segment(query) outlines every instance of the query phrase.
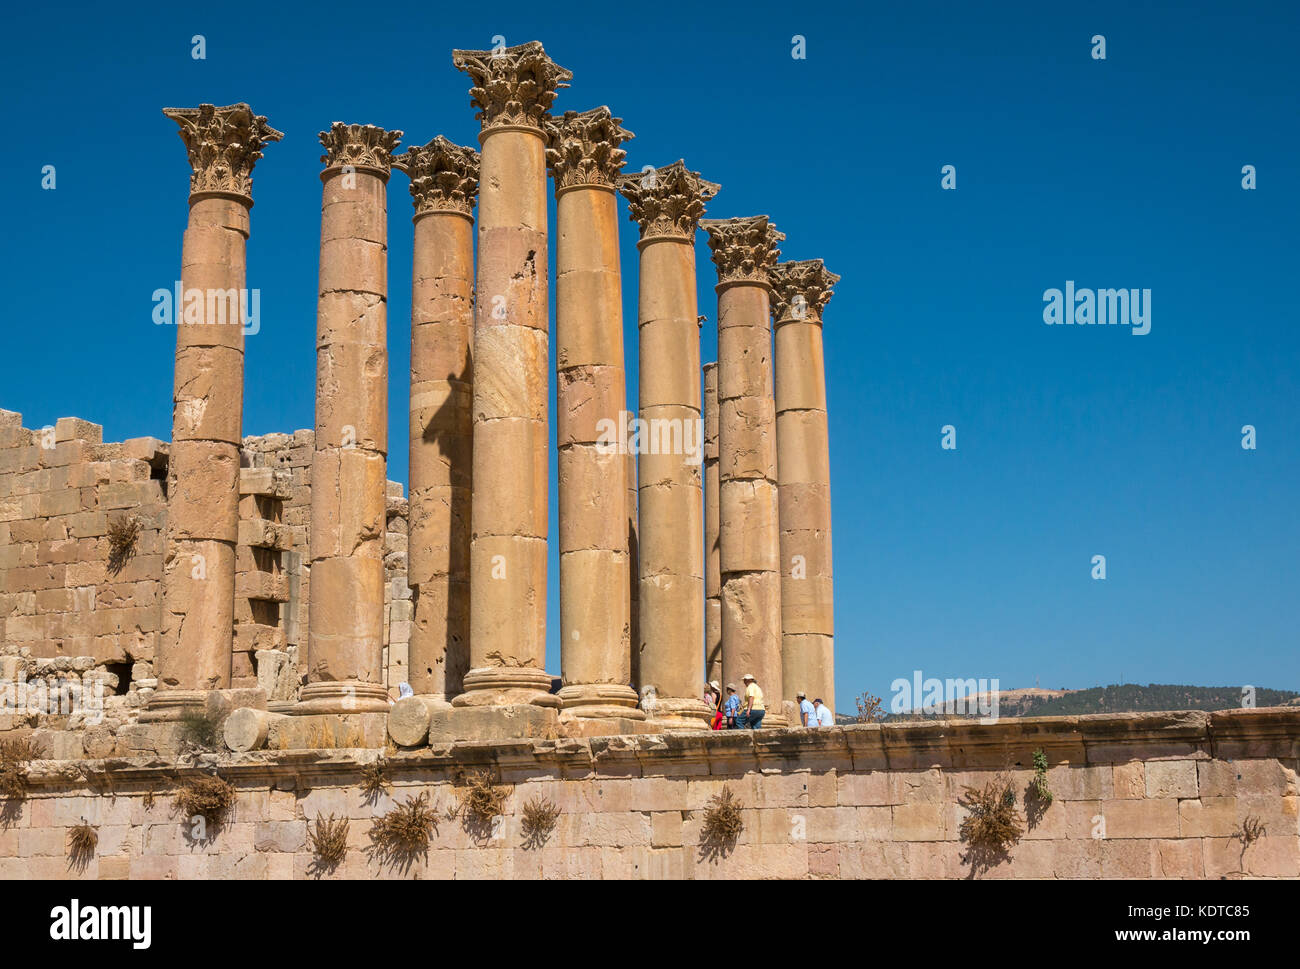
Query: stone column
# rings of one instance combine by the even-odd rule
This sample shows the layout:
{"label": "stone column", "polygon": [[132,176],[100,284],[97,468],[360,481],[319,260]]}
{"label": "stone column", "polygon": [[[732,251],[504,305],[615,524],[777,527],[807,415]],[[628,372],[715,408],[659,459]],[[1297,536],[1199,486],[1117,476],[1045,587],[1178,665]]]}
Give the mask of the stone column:
{"label": "stone column", "polygon": [[650,715],[669,729],[700,729],[710,714],[703,701],[704,581],[701,467],[703,455],[699,347],[699,321],[695,279],[694,234],[706,200],[713,197],[719,187],[700,178],[680,161],[660,169],[624,176],[619,185],[640,228],[639,323],[639,413],[638,431],[641,688],[656,691]]}
{"label": "stone column", "polygon": [[626,392],[625,383],[616,183],[626,158],[620,145],[633,137],[605,106],[584,112],[566,112],[562,120],[551,125],[547,158],[555,183],[557,206],[556,344],[560,559],[560,632],[563,685],[559,693],[563,708],[583,717],[645,718],[631,687],[628,536],[625,525],[625,452],[622,446]]}
{"label": "stone column", "polygon": [[[639,535],[637,462],[635,449],[628,446],[625,450],[625,516],[629,558],[627,597],[629,605],[629,623],[630,685],[639,695],[641,684],[640,655],[641,638],[639,628]],[[630,440],[635,426],[635,413],[624,411],[626,440]]]}
{"label": "stone column", "polygon": [[188,224],[184,234],[181,275],[182,303],[173,307],[177,329],[172,440],[168,470],[168,510],[162,589],[162,626],[156,659],[158,686],[145,719],[167,719],[178,716],[184,707],[202,704],[205,691],[229,688],[231,679],[243,389],[246,268],[246,241],[250,231],[251,172],[265,145],[284,137],[244,103],[221,107],[206,104],[190,109],[164,108],[164,114],[178,123],[192,168]]}
{"label": "stone column", "polygon": [[469,666],[469,563],[471,516],[473,291],[473,210],[478,190],[479,154],[472,149],[456,145],[440,135],[424,146],[410,149],[392,163],[408,175],[415,208],[412,289],[409,464],[408,581],[413,591],[414,613],[410,642],[409,679],[416,696],[447,701],[462,691],[462,679]]}
{"label": "stone column", "polygon": [[386,313],[387,271],[386,185],[401,131],[337,122],[319,136],[325,149],[317,331],[317,376],[315,446],[311,471],[310,574],[308,681],[301,691],[297,713],[377,712],[389,709],[382,668],[385,572],[382,552],[386,522],[387,386]]}
{"label": "stone column", "polygon": [[573,76],[550,60],[539,42],[492,51],[454,51],[453,63],[472,77],[471,100],[479,110],[481,155],[473,385],[473,522],[470,557],[470,664],[457,705],[528,703],[557,706],[545,668],[548,465],[548,374],[547,221],[545,129],[556,90]]}
{"label": "stone column", "polygon": [[719,531],[720,518],[719,507],[717,363],[706,363],[703,368],[704,396],[704,477],[705,603],[705,676],[710,681],[717,680],[722,686],[722,613]]}
{"label": "stone column", "polygon": [[764,692],[767,711],[763,726],[784,726],[781,645],[781,592],[769,276],[780,254],[775,244],[784,238],[764,216],[704,221],[718,276],[718,343],[720,563],[722,582],[722,664],[724,677],[740,686],[741,676],[752,672]]}
{"label": "stone column", "polygon": [[787,694],[802,688],[810,700],[820,696],[834,711],[833,608],[830,478],[822,326],[822,314],[840,277],[828,271],[821,259],[780,263],[771,272],[775,329],[775,389],[778,465],[782,606],[782,670]]}

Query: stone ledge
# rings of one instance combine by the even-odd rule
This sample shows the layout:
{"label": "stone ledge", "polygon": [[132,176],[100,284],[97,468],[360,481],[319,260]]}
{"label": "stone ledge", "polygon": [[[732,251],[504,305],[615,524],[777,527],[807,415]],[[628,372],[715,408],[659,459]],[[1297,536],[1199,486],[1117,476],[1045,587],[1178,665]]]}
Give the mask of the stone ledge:
{"label": "stone ledge", "polygon": [[[1053,764],[1080,766],[1177,757],[1196,760],[1223,756],[1221,748],[1247,749],[1254,758],[1295,759],[1300,748],[1300,709],[1264,708],[1217,714],[1190,712],[1008,720],[986,725],[963,721],[835,727],[823,730],[738,731],[583,738],[479,740],[437,744],[385,754],[373,748],[266,750],[205,755],[203,762],[233,780],[282,779],[285,773],[318,776],[345,775],[383,755],[395,777],[411,771],[455,773],[475,767],[496,767],[505,774],[564,778],[598,776],[731,776],[754,771],[787,772],[850,765],[855,771],[984,768],[1006,767],[1008,754],[1022,753],[1022,767],[1034,748],[1043,747]],[[187,769],[157,756],[73,761],[32,761],[28,779],[33,786],[58,785],[106,772],[123,781],[155,779]],[[1082,751],[1078,760],[1062,759],[1052,751]],[[1171,745],[1187,750],[1181,754],[1164,754]]]}

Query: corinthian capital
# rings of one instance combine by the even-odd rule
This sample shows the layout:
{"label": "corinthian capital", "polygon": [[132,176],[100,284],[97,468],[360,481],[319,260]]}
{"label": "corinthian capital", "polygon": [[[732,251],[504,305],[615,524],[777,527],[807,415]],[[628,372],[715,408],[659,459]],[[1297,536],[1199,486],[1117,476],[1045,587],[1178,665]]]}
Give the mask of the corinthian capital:
{"label": "corinthian capital", "polygon": [[584,112],[567,111],[561,120],[549,122],[547,126],[548,142],[546,157],[553,174],[557,192],[576,186],[598,186],[614,188],[621,172],[627,153],[618,146],[636,136],[620,126],[622,119],[613,117],[609,109],[603,106]]}
{"label": "corinthian capital", "polygon": [[789,320],[818,322],[833,293],[833,288],[841,277],[827,270],[822,259],[781,262],[768,272],[773,291],[772,313],[777,322]]}
{"label": "corinthian capital", "polygon": [[452,143],[441,134],[423,146],[410,148],[403,154],[393,159],[393,166],[407,175],[410,180],[410,190],[417,215],[438,211],[449,211],[471,216],[478,192],[480,157],[478,151]]}
{"label": "corinthian capital", "polygon": [[386,176],[391,171],[392,153],[398,145],[403,132],[399,130],[388,131],[373,125],[349,124],[334,121],[329,130],[320,132],[319,139],[327,154],[320,157],[327,170],[340,166],[376,170]]}
{"label": "corinthian capital", "polygon": [[658,237],[667,237],[691,239],[705,210],[704,201],[714,198],[721,186],[702,179],[699,174],[686,168],[683,159],[666,166],[624,175],[618,181],[619,192],[629,201],[630,218],[640,225],[642,240]]}
{"label": "corinthian capital", "polygon": [[769,222],[767,215],[719,220],[702,220],[701,225],[707,233],[713,261],[717,269],[720,284],[739,282],[751,282],[770,285],[770,272],[776,264],[780,253],[776,245],[786,237]]}
{"label": "corinthian capital", "polygon": [[283,133],[269,126],[265,117],[254,115],[249,105],[242,103],[221,107],[205,103],[196,108],[163,108],[163,114],[178,123],[192,169],[191,194],[216,193],[238,195],[251,200],[251,171],[267,143],[282,140]]}
{"label": "corinthian capital", "polygon": [[548,112],[558,89],[568,86],[573,73],[556,64],[549,58],[540,42],[532,41],[518,46],[488,50],[453,50],[453,65],[466,72],[473,82],[470,92],[472,104],[479,109],[477,115],[483,130],[506,126],[522,126],[534,128],[544,133]]}

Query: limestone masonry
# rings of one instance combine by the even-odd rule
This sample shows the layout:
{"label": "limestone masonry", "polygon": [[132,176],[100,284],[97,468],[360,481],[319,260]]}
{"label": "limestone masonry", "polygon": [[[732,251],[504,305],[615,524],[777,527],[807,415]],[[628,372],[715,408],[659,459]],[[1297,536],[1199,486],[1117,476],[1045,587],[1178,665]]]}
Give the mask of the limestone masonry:
{"label": "limestone masonry", "polygon": [[[572,76],[534,42],[502,49],[453,51],[481,125],[477,148],[436,137],[400,151],[402,131],[335,121],[322,133],[315,427],[286,434],[243,436],[245,288],[254,165],[283,135],[245,104],[168,109],[190,161],[188,218],[181,242],[171,443],[145,437],[105,444],[100,426],[75,418],[26,429],[19,413],[0,410],[0,734],[3,746],[0,877],[307,877],[317,872],[307,832],[321,814],[353,819],[350,855],[337,874],[471,877],[958,876],[981,871],[961,839],[963,789],[1005,776],[1024,789],[1036,750],[1047,753],[1058,800],[990,874],[1041,877],[1300,875],[1299,712],[1277,711],[799,729],[797,692],[835,704],[832,529],[823,322],[838,277],[819,259],[780,262],[781,233],[767,215],[703,218],[721,188],[681,161],[624,172],[631,133],[609,109],[551,111]],[[508,789],[507,808],[489,834],[466,823],[396,870],[362,851],[371,823],[408,796],[427,795],[441,812],[480,768]],[[388,441],[388,201],[393,170],[406,178],[414,211],[408,441]],[[736,683],[753,673],[768,701],[763,730],[708,733],[707,680]],[[169,802],[191,779],[215,774],[235,786],[234,809],[212,837],[193,839]],[[622,204],[637,227],[637,412],[628,413],[619,237]],[[695,239],[704,230],[714,262],[718,361],[702,364]],[[724,847],[700,830],[722,786],[740,798],[739,830]],[[560,672],[545,669],[547,580],[558,581]],[[561,813],[545,839],[521,827],[528,803],[543,797]],[[94,858],[72,867],[64,848],[78,823],[98,830]],[[390,445],[409,448],[409,493],[387,478]],[[558,536],[548,535],[550,448],[558,450]],[[388,792],[362,799],[357,784],[380,762]],[[553,332],[557,426],[548,427]],[[546,574],[553,539],[559,575]]]}

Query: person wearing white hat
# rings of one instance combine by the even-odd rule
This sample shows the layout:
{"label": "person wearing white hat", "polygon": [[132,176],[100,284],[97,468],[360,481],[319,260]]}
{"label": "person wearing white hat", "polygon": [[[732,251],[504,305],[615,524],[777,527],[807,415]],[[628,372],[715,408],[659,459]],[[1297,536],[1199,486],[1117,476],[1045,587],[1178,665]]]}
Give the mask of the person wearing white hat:
{"label": "person wearing white hat", "polygon": [[725,718],[722,712],[722,692],[718,681],[709,681],[705,693],[705,701],[710,709],[710,725],[712,730],[718,730],[723,729]]}
{"label": "person wearing white hat", "polygon": [[808,700],[805,692],[800,691],[795,694],[799,704],[801,724],[805,727],[810,727],[814,728],[818,726],[816,711],[812,704]]}
{"label": "person wearing white hat", "polygon": [[738,727],[737,719],[740,707],[740,700],[734,683],[728,683],[726,687],[728,695],[723,706],[723,712],[728,730]]}
{"label": "person wearing white hat", "polygon": [[740,714],[737,718],[737,726],[746,729],[758,729],[761,725],[765,712],[763,692],[752,674],[747,673],[741,678],[745,685],[745,697],[744,706]]}

